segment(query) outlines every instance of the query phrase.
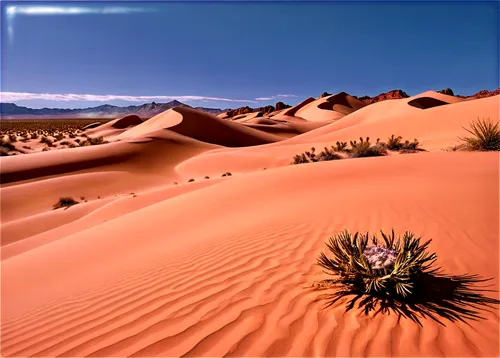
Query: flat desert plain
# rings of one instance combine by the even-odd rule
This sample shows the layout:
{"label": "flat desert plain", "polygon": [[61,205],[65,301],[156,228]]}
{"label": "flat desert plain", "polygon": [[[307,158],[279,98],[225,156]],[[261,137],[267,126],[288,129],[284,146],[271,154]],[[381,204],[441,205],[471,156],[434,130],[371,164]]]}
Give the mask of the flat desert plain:
{"label": "flat desert plain", "polygon": [[[437,265],[448,275],[466,274],[489,278],[487,297],[499,299],[499,152],[452,151],[471,121],[481,117],[499,122],[499,95],[470,101],[430,91],[409,98],[389,100],[367,105],[344,93],[303,101],[299,105],[263,116],[252,113],[230,119],[178,106],[144,121],[128,116],[84,130],[86,137],[103,137],[106,143],[1,157],[1,356],[102,356],[339,356],[429,356],[499,356],[499,306],[477,311],[481,319],[449,320],[442,314],[420,316],[420,324],[394,312],[365,314],[357,308],[347,311],[344,301],[326,308],[321,291],[309,288],[313,282],[326,278],[316,261],[329,238],[347,228],[350,232],[411,231],[425,240],[432,239],[429,250],[437,254]],[[412,141],[416,137],[424,151],[403,154],[392,151],[381,157],[353,158],[291,165],[295,155],[364,137],[386,141],[392,134]],[[52,206],[64,197],[72,197],[78,204],[56,209]]]}

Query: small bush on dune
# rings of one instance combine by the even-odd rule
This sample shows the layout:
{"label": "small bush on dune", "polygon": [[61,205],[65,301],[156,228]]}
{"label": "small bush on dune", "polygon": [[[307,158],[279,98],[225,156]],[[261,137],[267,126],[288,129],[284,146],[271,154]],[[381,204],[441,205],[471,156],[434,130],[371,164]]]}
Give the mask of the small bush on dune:
{"label": "small bush on dune", "polygon": [[77,204],[80,202],[76,201],[73,197],[61,197],[57,203],[53,205],[54,210],[60,208],[65,207],[69,207]]}
{"label": "small bush on dune", "polygon": [[46,137],[47,136],[42,136],[40,140],[40,143],[44,143],[48,145],[49,147],[52,146],[53,146],[53,144],[52,140]]}
{"label": "small bush on dune", "polygon": [[347,142],[341,142],[337,141],[335,146],[332,146],[332,149],[338,152],[347,152],[348,150],[347,146]]}
{"label": "small bush on dune", "polygon": [[317,157],[317,161],[326,161],[343,159],[342,156],[335,152],[332,145],[332,149],[328,149],[326,146],[323,151],[319,153]]}
{"label": "small bush on dune", "polygon": [[13,134],[12,134],[8,136],[10,137],[9,138],[10,142],[14,143],[15,142],[17,141],[17,135]]}
{"label": "small bush on dune", "polygon": [[463,128],[473,136],[471,137],[459,137],[460,140],[464,142],[466,149],[474,151],[500,151],[500,127],[499,129],[500,122],[493,123],[489,120],[481,119],[481,121],[478,117],[477,121],[470,122],[470,128]]}
{"label": "small bush on dune", "polygon": [[328,253],[322,252],[316,262],[330,278],[314,283],[310,287],[317,289],[332,289],[331,293],[321,297],[328,300],[326,308],[348,296],[355,296],[346,303],[346,311],[351,310],[357,303],[367,316],[372,311],[387,313],[396,313],[401,317],[409,318],[421,325],[420,318],[428,317],[440,324],[439,316],[452,321],[481,318],[476,311],[479,307],[484,309],[500,303],[498,299],[488,298],[480,293],[488,290],[471,286],[476,283],[487,281],[476,275],[447,276],[442,273],[440,267],[433,267],[437,259],[436,254],[427,252],[431,240],[421,243],[421,238],[407,230],[402,237],[396,237],[393,229],[389,235],[381,231],[382,241],[375,235],[364,234],[357,232],[353,235],[345,229],[344,231],[330,238],[327,244]]}
{"label": "small bush on dune", "polygon": [[392,136],[388,138],[388,140],[386,144],[387,149],[390,150],[396,151],[401,149],[403,147],[402,138],[401,136],[395,137],[393,134]]}
{"label": "small bush on dune", "polygon": [[350,141],[351,147],[349,151],[349,157],[353,158],[370,157],[383,156],[387,154],[387,150],[383,145],[379,144],[371,145],[370,141],[368,136],[365,141],[361,136],[359,143],[355,141]]}
{"label": "small bush on dune", "polygon": [[192,179],[192,178],[187,181],[189,182],[194,182],[195,180],[196,179]]}
{"label": "small bush on dune", "polygon": [[88,137],[88,142],[89,140],[90,145],[96,145],[108,143],[108,142],[104,140],[104,139],[101,135],[101,137],[92,138]]}
{"label": "small bush on dune", "polygon": [[230,176],[233,175],[229,172],[225,172],[227,173],[222,174],[222,177]]}
{"label": "small bush on dune", "polygon": [[331,150],[325,147],[323,151],[316,155],[315,151],[316,149],[312,146],[311,150],[298,155],[295,155],[291,164],[296,164],[311,163],[323,161],[342,159],[342,156],[335,152],[335,148],[333,145]]}

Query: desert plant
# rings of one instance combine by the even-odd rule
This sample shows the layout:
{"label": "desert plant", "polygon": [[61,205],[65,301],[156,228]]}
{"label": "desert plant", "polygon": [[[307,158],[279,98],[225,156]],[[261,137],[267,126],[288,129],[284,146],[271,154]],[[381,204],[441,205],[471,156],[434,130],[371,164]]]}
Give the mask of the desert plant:
{"label": "desert plant", "polygon": [[9,137],[10,142],[16,142],[17,140],[17,135],[13,134],[10,134]]}
{"label": "desert plant", "polygon": [[367,136],[365,141],[361,136],[359,144],[355,141],[350,141],[351,147],[349,151],[349,157],[354,158],[368,157],[383,156],[387,154],[387,151],[385,147],[379,144],[371,145],[369,136],[368,138]]}
{"label": "desert plant", "polygon": [[63,139],[64,137],[65,136],[61,133],[57,134],[55,137],[55,141],[59,141]]}
{"label": "desert plant", "polygon": [[196,180],[192,178],[187,181],[189,182],[193,182]]}
{"label": "desert plant", "polygon": [[296,155],[295,155],[291,164],[299,164],[307,163],[311,162],[309,161],[304,153]]}
{"label": "desert plant", "polygon": [[225,172],[227,173],[222,174],[222,177],[230,176],[233,175],[229,172]]}
{"label": "desert plant", "polygon": [[460,140],[464,142],[468,150],[481,151],[496,151],[500,150],[500,127],[499,129],[500,122],[493,123],[492,121],[478,118],[477,121],[470,122],[470,128],[463,128],[473,136],[471,137],[459,137]]}
{"label": "desert plant", "polygon": [[210,179],[210,177],[209,176],[205,176],[204,179]]}
{"label": "desert plant", "polygon": [[396,237],[393,229],[390,235],[380,231],[384,242],[380,244],[376,235],[371,236],[371,245],[369,245],[370,238],[369,233],[364,234],[357,232],[353,235],[346,230],[331,238],[326,244],[332,257],[328,257],[323,251],[318,259],[318,264],[323,268],[325,272],[335,278],[319,281],[318,286],[331,286],[340,287],[336,294],[339,298],[344,295],[352,292],[365,294],[386,295],[403,298],[413,294],[415,276],[425,273],[429,274],[438,270],[430,268],[438,257],[434,254],[430,254],[426,252],[431,240],[421,244],[420,239],[408,231],[401,237]]}
{"label": "desert plant", "polygon": [[336,146],[332,146],[332,150],[333,149],[338,152],[343,152],[347,151],[347,142],[341,142],[337,141],[336,144]]}
{"label": "desert plant", "polygon": [[387,149],[392,150],[399,150],[403,147],[402,138],[401,136],[396,137],[393,135],[392,134],[390,138],[389,136],[387,143],[386,142]]}
{"label": "desert plant", "polygon": [[60,197],[58,202],[57,203],[53,205],[54,210],[60,208],[65,207],[69,207],[77,204],[80,202],[76,201],[73,197]]}
{"label": "desert plant", "polygon": [[317,161],[326,161],[342,159],[342,156],[335,152],[332,145],[332,149],[328,149],[326,146],[323,151],[319,153],[318,158],[317,156]]}
{"label": "desert plant", "polygon": [[108,143],[107,140],[106,142],[102,136],[99,137],[95,137],[95,138],[88,137],[88,141],[90,144],[91,145],[96,145]]}
{"label": "desert plant", "polygon": [[40,140],[40,143],[44,143],[48,145],[49,147],[52,146],[53,146],[53,144],[52,140],[46,137],[47,136],[42,136]]}

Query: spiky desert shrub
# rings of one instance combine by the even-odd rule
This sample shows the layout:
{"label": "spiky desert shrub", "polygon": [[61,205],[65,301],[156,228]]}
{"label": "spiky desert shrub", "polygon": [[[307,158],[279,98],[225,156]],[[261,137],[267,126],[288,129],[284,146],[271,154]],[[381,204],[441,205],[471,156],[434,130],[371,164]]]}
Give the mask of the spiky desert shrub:
{"label": "spiky desert shrub", "polygon": [[477,121],[470,122],[470,128],[463,128],[473,136],[471,137],[459,137],[460,140],[464,142],[468,150],[479,151],[496,151],[500,150],[500,127],[499,129],[500,122],[493,123],[489,118],[487,120],[478,118]]}
{"label": "spiky desert shrub", "polygon": [[304,153],[296,155],[293,158],[293,162],[292,160],[291,164],[297,164],[310,163],[310,162]]}
{"label": "spiky desert shrub", "polygon": [[338,159],[342,159],[342,156],[335,152],[335,148],[333,145],[331,150],[325,147],[323,151],[318,154],[315,153],[315,149],[313,146],[310,151],[306,151],[301,154],[295,155],[291,164],[295,164],[312,163],[322,161],[334,160]]}
{"label": "spiky desert shrub", "polygon": [[40,143],[44,143],[48,145],[50,147],[54,146],[53,145],[53,141],[49,138],[45,136],[42,136],[40,142]]}
{"label": "spiky desert shrub", "polygon": [[338,152],[346,152],[348,148],[347,147],[347,142],[341,142],[337,141],[335,146],[332,146],[332,149]]}
{"label": "spiky desert shrub", "polygon": [[326,146],[323,151],[319,153],[317,157],[317,161],[324,161],[337,160],[342,159],[342,156],[340,154],[336,153],[333,146],[332,145],[332,149],[328,149]]}
{"label": "spiky desert shrub", "polygon": [[396,297],[403,298],[413,294],[415,276],[425,273],[430,274],[438,269],[430,269],[437,258],[436,254],[426,252],[431,240],[421,244],[420,239],[408,231],[401,237],[396,237],[394,230],[388,235],[381,231],[383,243],[379,241],[376,235],[370,237],[369,233],[364,234],[357,232],[353,235],[346,230],[331,238],[327,244],[330,256],[328,256],[323,252],[318,259],[318,263],[326,273],[335,277],[321,281],[317,285],[339,287],[340,289],[335,295],[339,298],[347,294],[389,295],[394,298]]}
{"label": "spiky desert shrub", "polygon": [[108,143],[107,140],[106,142],[102,136],[94,138],[88,137],[88,141],[90,144],[91,145],[96,145]]}
{"label": "spiky desert shrub", "polygon": [[361,136],[359,143],[355,141],[350,141],[351,147],[349,151],[349,157],[354,158],[368,157],[383,156],[387,154],[387,151],[385,147],[379,144],[372,145],[370,142],[370,138],[367,136],[365,141]]}
{"label": "spiky desert shrub", "polygon": [[391,137],[389,137],[387,142],[386,145],[388,150],[400,150],[403,146],[402,140],[403,138],[401,136],[395,137],[394,133]]}
{"label": "spiky desert shrub", "polygon": [[60,208],[65,207],[69,207],[77,204],[80,202],[76,201],[73,197],[69,197],[60,197],[58,202],[57,203],[53,205],[54,210]]}

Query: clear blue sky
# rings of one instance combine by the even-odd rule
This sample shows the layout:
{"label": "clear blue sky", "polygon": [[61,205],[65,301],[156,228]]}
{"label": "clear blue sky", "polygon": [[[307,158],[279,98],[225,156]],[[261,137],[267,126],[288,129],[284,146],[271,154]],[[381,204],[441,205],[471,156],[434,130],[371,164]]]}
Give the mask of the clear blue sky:
{"label": "clear blue sky", "polygon": [[[345,91],[355,95],[374,95],[394,89],[401,89],[412,95],[431,89],[437,90],[449,87],[459,94],[471,94],[483,89],[493,90],[499,87],[499,5],[498,1],[436,2],[224,2],[155,3],[133,2],[74,2],[66,3],[45,1],[36,3],[2,2],[2,64],[1,81],[2,101],[35,108],[46,107],[80,108],[104,104],[133,105],[151,101],[168,102],[165,98],[134,101],[116,100],[95,101],[96,97],[65,101],[67,94],[106,96],[171,96],[193,106],[235,108],[243,105],[258,106],[282,101],[294,104],[310,96],[317,96],[324,91],[335,92]],[[44,99],[18,93],[47,93]],[[194,102],[183,96],[196,96]],[[297,97],[275,97],[281,94]],[[222,101],[222,98],[244,102]]]}

